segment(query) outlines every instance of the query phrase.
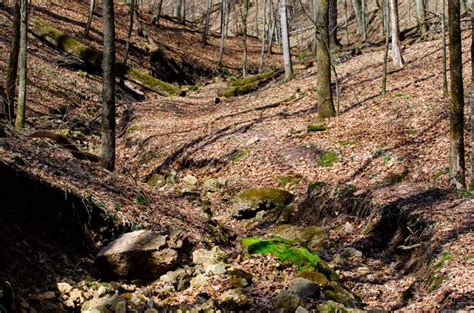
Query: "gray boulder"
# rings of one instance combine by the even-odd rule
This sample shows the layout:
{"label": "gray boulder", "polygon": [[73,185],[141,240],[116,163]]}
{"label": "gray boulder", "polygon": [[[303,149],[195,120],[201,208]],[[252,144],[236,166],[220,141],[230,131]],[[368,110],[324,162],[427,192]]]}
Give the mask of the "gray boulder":
{"label": "gray boulder", "polygon": [[267,214],[275,221],[281,216],[287,206],[293,201],[294,197],[292,194],[284,190],[269,188],[253,188],[249,189],[246,189],[237,194],[234,203],[234,208],[232,212],[233,217],[240,220],[245,219],[249,219],[257,217],[264,221],[263,215]]}
{"label": "gray boulder", "polygon": [[174,268],[179,262],[182,255],[189,247],[185,236],[180,233],[176,232],[166,235],[160,234],[156,232],[144,230],[140,230],[124,234],[104,247],[96,256],[96,263],[101,271],[105,274],[133,278],[154,278],[165,272]]}
{"label": "gray boulder", "polygon": [[298,277],[297,277],[290,282],[289,290],[293,293],[303,298],[316,298],[318,297],[320,293],[320,289],[319,285],[318,285],[312,281],[304,278]]}

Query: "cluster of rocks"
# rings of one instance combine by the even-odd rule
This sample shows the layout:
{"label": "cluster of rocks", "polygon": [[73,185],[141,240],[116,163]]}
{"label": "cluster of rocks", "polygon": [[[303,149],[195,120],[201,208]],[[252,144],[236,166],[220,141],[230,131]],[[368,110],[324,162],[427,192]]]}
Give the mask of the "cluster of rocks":
{"label": "cluster of rocks", "polygon": [[202,193],[212,193],[220,191],[226,186],[227,182],[225,178],[214,178],[210,177],[205,179],[201,184],[197,177],[188,174],[178,180],[178,173],[174,169],[164,174],[154,174],[148,179],[147,183],[151,186],[156,188],[161,191],[169,191],[173,192],[178,191],[185,195],[194,195],[198,196]]}

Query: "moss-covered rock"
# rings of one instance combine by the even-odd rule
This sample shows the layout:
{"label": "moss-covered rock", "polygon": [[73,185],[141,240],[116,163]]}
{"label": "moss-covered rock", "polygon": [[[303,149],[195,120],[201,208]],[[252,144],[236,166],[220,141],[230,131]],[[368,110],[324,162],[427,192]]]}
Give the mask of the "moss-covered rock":
{"label": "moss-covered rock", "polygon": [[289,241],[279,237],[275,237],[268,239],[263,239],[255,237],[250,237],[242,239],[242,246],[246,249],[249,254],[270,254],[279,258],[283,264],[288,265],[294,264],[299,270],[312,269],[322,273],[331,280],[337,281],[339,279],[335,271],[331,269],[329,265],[318,256],[306,248],[298,245],[297,243]]}
{"label": "moss-covered rock", "polygon": [[[39,38],[61,50],[71,54],[81,59],[81,60],[97,69],[102,69],[102,53],[82,43],[76,39],[70,36],[41,20],[37,18],[32,19],[33,25],[32,32]],[[184,96],[185,92],[178,88],[170,84],[160,80],[142,71],[132,67],[127,66],[122,63],[117,63],[115,67],[117,75],[124,77],[136,83],[163,95],[166,96],[173,96],[177,95]]]}
{"label": "moss-covered rock", "polygon": [[328,247],[329,240],[329,236],[325,231],[318,227],[314,226],[304,227],[293,225],[284,224],[278,226],[273,232],[275,236],[278,236],[290,241],[298,241],[305,244],[310,250],[315,251],[319,251],[323,249]]}
{"label": "moss-covered rock", "polygon": [[326,167],[332,167],[337,160],[337,153],[334,151],[328,150],[330,151],[325,151],[321,153],[319,157],[317,158],[316,162],[319,166]]}
{"label": "moss-covered rock", "polygon": [[329,282],[328,278],[323,274],[314,270],[315,269],[304,269],[297,274],[297,277],[305,278],[306,279],[312,281],[317,284],[323,287],[327,285]]}
{"label": "moss-covered rock", "polygon": [[320,305],[319,304],[318,311],[320,313],[349,313],[350,311],[343,305],[339,303],[330,300],[326,302]]}
{"label": "moss-covered rock", "polygon": [[343,304],[348,307],[356,307],[354,308],[360,307],[360,303],[353,294],[346,289],[340,284],[336,282],[330,282],[324,287],[323,292],[326,299],[335,301],[335,302]]}
{"label": "moss-covered rock", "polygon": [[272,300],[272,304],[274,309],[279,312],[288,313],[293,313],[298,307],[301,300],[297,295],[290,293],[289,292],[285,290],[281,290],[279,294],[275,297]]}
{"label": "moss-covered rock", "polygon": [[[269,188],[253,188],[249,189],[243,190],[235,196],[234,207],[232,214],[236,219],[248,219],[256,217],[260,213],[265,213],[269,212],[273,221],[276,221],[280,216],[284,208],[291,204],[294,197],[292,194],[284,190]],[[262,215],[261,218],[265,219]]]}
{"label": "moss-covered rock", "polygon": [[273,78],[279,75],[280,71],[271,71],[263,73],[256,75],[252,75],[244,77],[244,78],[232,81],[225,89],[219,91],[219,95],[227,97],[242,95],[250,93],[256,90],[267,83]]}

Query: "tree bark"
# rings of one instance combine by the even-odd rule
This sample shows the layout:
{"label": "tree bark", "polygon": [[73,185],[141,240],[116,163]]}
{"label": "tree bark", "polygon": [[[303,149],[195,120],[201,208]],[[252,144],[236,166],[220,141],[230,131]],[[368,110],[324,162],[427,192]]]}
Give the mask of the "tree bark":
{"label": "tree bark", "polygon": [[243,77],[247,76],[247,59],[248,55],[247,42],[247,33],[248,29],[247,25],[248,15],[249,4],[249,0],[243,0],[242,20],[243,28],[243,42],[244,46],[243,65]]}
{"label": "tree bark", "polygon": [[442,65],[443,87],[443,96],[447,97],[449,94],[448,89],[447,68],[447,59],[446,38],[446,7],[445,0],[442,0],[441,26],[442,34],[442,50],[443,54],[442,61]]}
{"label": "tree bark", "polygon": [[291,55],[289,37],[288,28],[287,9],[286,4],[286,0],[280,0],[280,11],[282,39],[284,65],[285,71],[285,80],[290,80],[294,77]]}
{"label": "tree bark", "polygon": [[337,0],[329,0],[329,27],[330,45],[331,49],[336,49],[338,45],[337,34]]}
{"label": "tree bark", "polygon": [[416,11],[417,15],[418,23],[420,30],[421,35],[424,35],[427,31],[426,16],[426,12],[425,5],[423,0],[416,0]]}
{"label": "tree bark", "polygon": [[85,29],[84,35],[87,39],[89,36],[90,30],[93,18],[94,11],[95,7],[95,0],[90,0],[90,7],[89,9],[88,18]]}
{"label": "tree bark", "polygon": [[154,24],[158,26],[159,28],[160,23],[159,23],[162,12],[163,2],[163,0],[159,0],[158,5],[155,12],[153,13],[152,22]]}
{"label": "tree bark", "polygon": [[204,24],[204,28],[202,38],[202,45],[205,46],[207,45],[207,39],[209,31],[210,18],[212,7],[212,0],[208,0],[207,10],[206,11]]}
{"label": "tree bark", "polygon": [[14,118],[14,106],[15,100],[16,84],[18,69],[18,63],[20,44],[20,27],[21,23],[20,2],[19,0],[16,0],[14,6],[13,21],[12,38],[11,49],[9,59],[6,81],[6,95],[5,102],[3,104],[2,112],[9,121],[12,122]]}
{"label": "tree bark", "polygon": [[404,67],[404,62],[401,50],[400,39],[399,23],[398,12],[398,0],[390,0],[390,6],[391,26],[392,48],[392,57],[394,65],[400,68]]}
{"label": "tree bark", "polygon": [[266,25],[267,23],[266,14],[267,0],[264,0],[263,17],[263,30],[261,36],[261,49],[260,58],[259,73],[261,73],[263,72],[264,60],[265,44],[266,34]]}
{"label": "tree bark", "polygon": [[322,119],[335,116],[336,113],[333,101],[331,85],[331,74],[329,38],[329,0],[318,0],[318,9],[317,22],[319,33],[317,44],[317,92],[318,116]]}
{"label": "tree bark", "polygon": [[471,171],[470,190],[474,192],[474,10],[471,10],[471,40],[472,38],[471,45],[471,97],[470,101],[471,109],[471,166]]}
{"label": "tree bark", "polygon": [[220,28],[221,26],[221,40],[219,53],[218,66],[221,67],[223,66],[223,57],[224,47],[226,35],[226,28],[227,4],[227,0],[222,0],[221,9],[221,23]]}
{"label": "tree bark", "polygon": [[19,89],[18,102],[15,127],[18,129],[24,128],[25,113],[26,105],[26,100],[27,92],[26,94],[27,74],[27,46],[28,24],[28,0],[20,0],[21,22],[20,32],[21,36],[20,43],[20,70]]}
{"label": "tree bark", "polygon": [[104,25],[103,34],[104,48],[102,64],[103,72],[103,96],[101,144],[101,154],[100,156],[102,165],[109,170],[114,170],[115,164],[115,79],[115,33],[114,10],[114,4],[113,0],[102,0]]}
{"label": "tree bark", "polygon": [[388,54],[390,37],[388,29],[389,21],[389,9],[388,0],[383,0],[383,16],[385,31],[384,29],[385,37],[385,48],[384,52],[383,69],[382,89],[381,93],[383,97],[386,93],[387,77]]}
{"label": "tree bark", "polygon": [[125,54],[123,63],[124,63],[125,66],[127,63],[129,54],[131,37],[133,30],[134,18],[136,3],[137,0],[131,0],[130,5],[130,16],[129,27],[128,31],[126,44],[125,49]]}
{"label": "tree bark", "polygon": [[465,187],[465,169],[464,146],[464,93],[463,86],[462,63],[461,26],[460,25],[460,0],[448,0],[449,37],[450,67],[450,80],[451,94],[450,117],[450,183],[458,189]]}

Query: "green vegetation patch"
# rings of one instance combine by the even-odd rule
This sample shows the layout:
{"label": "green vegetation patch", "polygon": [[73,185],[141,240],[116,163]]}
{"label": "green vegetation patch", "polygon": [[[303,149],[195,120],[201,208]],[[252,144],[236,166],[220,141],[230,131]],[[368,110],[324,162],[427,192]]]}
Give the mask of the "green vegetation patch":
{"label": "green vegetation patch", "polygon": [[265,239],[254,237],[243,238],[241,242],[244,248],[246,248],[249,254],[270,254],[279,258],[284,265],[294,264],[300,271],[307,270],[315,270],[323,274],[332,281],[337,281],[339,278],[335,271],[324,261],[319,256],[315,254],[295,240],[293,241],[289,241],[277,236],[274,236],[269,239]]}
{"label": "green vegetation patch", "polygon": [[323,152],[322,152],[318,159],[317,158],[316,162],[319,166],[326,167],[332,167],[337,160],[337,153],[333,151],[325,151]]}
{"label": "green vegetation patch", "polygon": [[400,183],[407,177],[409,173],[409,169],[407,168],[405,168],[402,173],[397,174],[389,176],[383,179],[382,185],[385,186],[391,186]]}
{"label": "green vegetation patch", "polygon": [[249,254],[270,254],[279,258],[285,265],[290,263],[296,265],[298,269],[311,268],[317,268],[321,260],[316,254],[314,254],[306,248],[294,246],[291,242],[278,237],[274,237],[267,240],[254,237],[250,237],[242,239],[242,245],[247,249]]}
{"label": "green vegetation patch", "polygon": [[245,149],[241,150],[237,150],[233,151],[231,155],[230,154],[230,159],[233,161],[239,161],[243,159],[249,155],[249,151]]}
{"label": "green vegetation patch", "polygon": [[277,182],[279,186],[283,186],[290,185],[295,186],[300,184],[301,180],[301,178],[288,176],[279,176],[275,177],[275,179]]}
{"label": "green vegetation patch", "polygon": [[313,123],[308,125],[308,131],[311,132],[317,132],[324,131],[328,128],[327,127],[325,123]]}

